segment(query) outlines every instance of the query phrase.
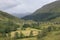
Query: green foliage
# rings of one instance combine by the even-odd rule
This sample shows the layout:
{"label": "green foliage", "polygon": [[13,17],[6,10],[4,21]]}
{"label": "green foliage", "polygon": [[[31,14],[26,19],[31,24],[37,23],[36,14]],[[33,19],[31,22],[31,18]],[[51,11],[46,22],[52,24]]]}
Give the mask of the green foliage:
{"label": "green foliage", "polygon": [[15,37],[13,38],[18,39],[19,37],[19,35],[17,31],[15,34]]}
{"label": "green foliage", "polygon": [[25,37],[22,33],[21,31],[20,36],[20,38],[24,38]]}
{"label": "green foliage", "polygon": [[28,24],[24,24],[23,27],[24,28],[32,27],[32,25]]}
{"label": "green foliage", "polygon": [[40,29],[40,26],[39,25],[41,24],[37,23],[33,23],[32,26],[32,28],[39,29]]}
{"label": "green foliage", "polygon": [[[2,33],[8,33],[12,31],[14,31],[19,27],[21,26],[19,25],[20,23],[20,19],[7,13],[2,11],[0,11],[0,33],[4,34]],[[18,22],[19,24],[17,24]]]}
{"label": "green foliage", "polygon": [[33,37],[33,31],[30,32],[30,37]]}
{"label": "green foliage", "polygon": [[8,33],[8,32],[16,30],[16,28],[20,27],[19,26],[11,22],[5,22],[1,21],[0,26],[0,32],[3,32]]}

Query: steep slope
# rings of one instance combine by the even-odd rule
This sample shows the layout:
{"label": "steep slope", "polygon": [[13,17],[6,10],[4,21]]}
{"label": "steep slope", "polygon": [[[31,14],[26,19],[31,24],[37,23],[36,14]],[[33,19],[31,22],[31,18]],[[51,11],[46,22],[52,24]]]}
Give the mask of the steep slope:
{"label": "steep slope", "polygon": [[23,19],[28,20],[41,21],[53,21],[57,20],[57,22],[59,18],[60,20],[60,1],[55,1],[55,2],[48,4],[39,9],[32,14],[27,16],[23,17]]}

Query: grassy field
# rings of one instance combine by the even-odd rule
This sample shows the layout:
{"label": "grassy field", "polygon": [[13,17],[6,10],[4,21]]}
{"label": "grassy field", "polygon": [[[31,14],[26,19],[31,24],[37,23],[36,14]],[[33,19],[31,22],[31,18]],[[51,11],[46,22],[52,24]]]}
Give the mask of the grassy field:
{"label": "grassy field", "polygon": [[35,37],[31,37],[33,38],[29,38],[17,39],[18,40],[37,40],[37,38]]}

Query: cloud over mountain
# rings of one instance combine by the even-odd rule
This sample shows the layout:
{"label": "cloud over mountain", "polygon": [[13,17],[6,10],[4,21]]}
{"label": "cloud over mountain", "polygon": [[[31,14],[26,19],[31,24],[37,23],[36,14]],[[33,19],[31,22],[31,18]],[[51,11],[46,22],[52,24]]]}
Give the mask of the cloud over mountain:
{"label": "cloud over mountain", "polygon": [[7,12],[14,13],[24,13],[29,12],[33,12],[37,9],[48,3],[49,3],[56,0],[44,0],[46,1],[42,0],[0,0],[0,10],[3,10]]}

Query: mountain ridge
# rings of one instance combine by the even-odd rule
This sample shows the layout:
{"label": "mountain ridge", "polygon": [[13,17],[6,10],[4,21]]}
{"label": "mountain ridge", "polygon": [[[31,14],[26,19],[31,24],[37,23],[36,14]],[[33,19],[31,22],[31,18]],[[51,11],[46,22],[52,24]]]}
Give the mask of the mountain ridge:
{"label": "mountain ridge", "polygon": [[[31,15],[26,16],[21,19],[29,20],[40,21],[50,21],[56,18],[57,17],[60,17],[60,1],[56,1],[54,2],[53,2],[44,6],[36,11]],[[56,19],[56,20],[57,20],[58,19]]]}

